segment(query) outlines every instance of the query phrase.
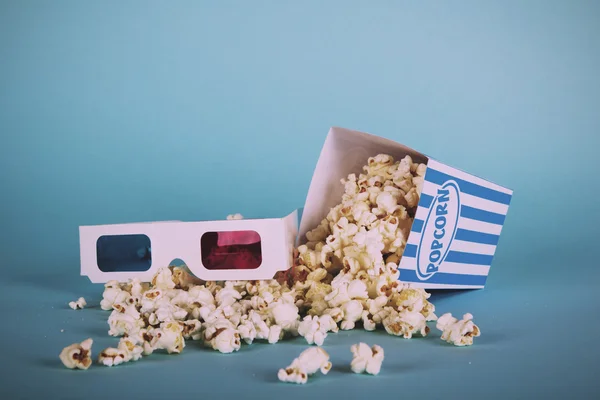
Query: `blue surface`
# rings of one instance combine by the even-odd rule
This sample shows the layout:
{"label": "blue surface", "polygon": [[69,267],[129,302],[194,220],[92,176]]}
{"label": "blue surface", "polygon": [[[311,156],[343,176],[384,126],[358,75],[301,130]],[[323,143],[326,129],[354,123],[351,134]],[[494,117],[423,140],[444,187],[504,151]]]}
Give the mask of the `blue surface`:
{"label": "blue surface", "polygon": [[[2,313],[0,393],[5,398],[179,398],[259,396],[370,398],[591,398],[600,388],[596,364],[600,354],[597,247],[600,127],[600,3],[593,1],[529,1],[391,2],[234,2],[0,1],[0,309]],[[276,372],[304,348],[302,340],[276,345],[255,345],[225,356],[190,343],[181,356],[158,355],[112,369],[94,366],[88,371],[65,370],[57,357],[64,345],[94,337],[94,352],[117,342],[108,336],[107,314],[97,308],[102,289],[79,276],[78,225],[176,219],[216,219],[238,211],[248,217],[283,216],[302,205],[325,135],[332,124],[392,138],[448,164],[512,188],[515,192],[485,290],[434,294],[438,312],[473,313],[483,333],[471,348],[453,348],[436,337],[408,340],[359,331],[329,336],[325,344],[335,368],[301,387],[276,383]],[[359,376],[348,373],[349,345],[359,340],[383,345],[386,355],[381,377]],[[82,311],[71,311],[66,303],[84,295],[91,307]]]}

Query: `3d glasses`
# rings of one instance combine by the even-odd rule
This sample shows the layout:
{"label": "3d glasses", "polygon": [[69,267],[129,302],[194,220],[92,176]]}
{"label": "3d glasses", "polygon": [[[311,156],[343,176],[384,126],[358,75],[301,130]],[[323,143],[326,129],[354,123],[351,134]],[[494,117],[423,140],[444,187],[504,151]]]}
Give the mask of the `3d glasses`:
{"label": "3d glasses", "polygon": [[159,268],[169,266],[173,260],[182,260],[189,269],[197,278],[207,281],[236,280],[255,280],[272,279],[277,272],[289,269],[293,262],[293,251],[298,232],[298,210],[283,218],[190,222],[172,221],[86,226],[80,226],[80,241],[81,273],[95,283],[105,282],[112,280],[124,281],[136,277],[143,281],[150,281]]}

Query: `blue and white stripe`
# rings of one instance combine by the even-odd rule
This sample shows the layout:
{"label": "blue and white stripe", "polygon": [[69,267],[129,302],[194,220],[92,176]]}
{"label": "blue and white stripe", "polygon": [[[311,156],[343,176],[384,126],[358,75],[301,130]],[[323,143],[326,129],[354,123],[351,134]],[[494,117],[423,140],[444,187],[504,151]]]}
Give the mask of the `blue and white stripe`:
{"label": "blue and white stripe", "polygon": [[[511,190],[430,159],[417,212],[400,266],[400,281],[409,282],[415,286],[431,289],[438,288],[484,288],[512,197]],[[455,181],[460,189],[460,208],[457,229],[446,256],[439,266],[439,270],[426,280],[420,279],[417,273],[417,253],[425,222],[438,190],[448,181]],[[423,243],[431,243],[433,237],[424,239]]]}

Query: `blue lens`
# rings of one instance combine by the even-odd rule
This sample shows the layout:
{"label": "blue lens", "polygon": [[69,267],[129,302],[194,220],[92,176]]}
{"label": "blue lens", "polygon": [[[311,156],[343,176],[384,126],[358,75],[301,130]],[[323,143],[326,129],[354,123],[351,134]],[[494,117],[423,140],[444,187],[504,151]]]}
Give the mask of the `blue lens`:
{"label": "blue lens", "polygon": [[101,236],[97,241],[97,265],[102,272],[137,272],[149,270],[152,264],[151,242],[148,236],[141,234],[133,234],[129,235],[113,235]]}

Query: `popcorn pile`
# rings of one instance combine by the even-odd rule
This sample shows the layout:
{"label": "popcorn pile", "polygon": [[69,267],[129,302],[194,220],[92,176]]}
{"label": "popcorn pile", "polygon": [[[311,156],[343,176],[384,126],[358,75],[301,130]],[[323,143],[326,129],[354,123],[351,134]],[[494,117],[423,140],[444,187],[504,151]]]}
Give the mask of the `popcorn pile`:
{"label": "popcorn pile", "polygon": [[[222,353],[231,353],[240,350],[242,343],[249,345],[258,340],[274,344],[287,337],[301,336],[311,345],[321,346],[329,334],[362,326],[367,332],[382,328],[389,334],[408,339],[417,336],[426,337],[430,331],[427,322],[437,320],[437,328],[443,332],[442,339],[459,346],[470,345],[480,332],[467,313],[461,322],[446,314],[438,320],[428,292],[398,282],[399,274],[398,266],[402,257],[416,211],[426,169],[425,164],[414,163],[409,155],[396,163],[390,155],[382,154],[369,158],[362,174],[351,174],[340,182],[346,187],[341,204],[334,207],[316,228],[306,234],[307,244],[297,247],[294,267],[270,280],[256,281],[203,282],[190,275],[186,268],[171,266],[160,269],[148,284],[135,279],[125,282],[110,281],[105,284],[101,308],[110,311],[108,335],[120,337],[118,344],[99,353],[98,362],[109,367],[137,360],[154,352],[181,353],[187,340],[202,341],[204,345]],[[280,380],[306,382],[307,376],[320,369],[325,374],[330,369],[329,355],[317,346],[304,358],[300,357],[286,369],[279,371]],[[353,370],[377,375],[383,358],[383,349],[362,343],[353,347]],[[233,214],[227,219],[242,219],[241,214]]]}
{"label": "popcorn pile", "polygon": [[319,321],[324,318],[324,326],[329,327],[329,317],[343,330],[354,329],[357,322],[361,322],[364,329],[371,331],[382,325],[389,334],[409,338],[415,335],[425,336],[430,332],[426,322],[436,320],[435,307],[427,299],[431,296],[423,290],[398,284],[399,272],[398,267],[404,251],[416,211],[426,169],[425,164],[416,164],[409,155],[396,163],[390,155],[381,154],[368,159],[368,164],[360,175],[351,174],[341,182],[345,187],[342,203],[332,208],[317,228],[307,233],[308,243],[298,247],[298,262],[289,283],[295,291],[302,294],[304,308],[307,314]]}

